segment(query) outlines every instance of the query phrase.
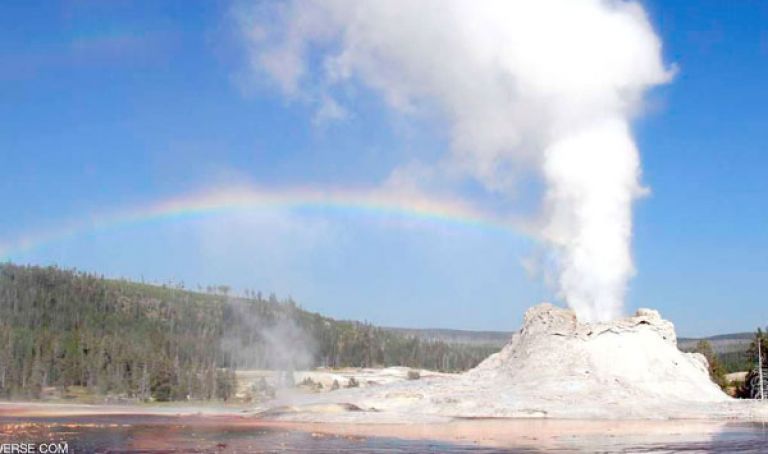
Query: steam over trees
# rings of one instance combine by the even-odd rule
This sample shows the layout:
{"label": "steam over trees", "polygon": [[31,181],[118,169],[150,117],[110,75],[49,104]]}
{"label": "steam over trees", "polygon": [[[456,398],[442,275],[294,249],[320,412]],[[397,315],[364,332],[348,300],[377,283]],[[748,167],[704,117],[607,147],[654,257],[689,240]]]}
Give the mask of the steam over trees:
{"label": "steam over trees", "polygon": [[234,368],[279,368],[401,365],[447,371],[467,370],[498,348],[490,346],[452,344],[395,333],[366,323],[335,320],[305,311],[289,300],[280,302],[274,296],[264,299],[260,293],[248,292],[248,298],[231,297],[227,286],[210,288],[218,293],[200,293],[164,286],[154,286],[54,268],[26,267],[0,264],[0,397],[38,397],[45,387],[83,386],[100,393],[118,394],[141,399],[171,400],[188,399],[228,399],[234,392]]}

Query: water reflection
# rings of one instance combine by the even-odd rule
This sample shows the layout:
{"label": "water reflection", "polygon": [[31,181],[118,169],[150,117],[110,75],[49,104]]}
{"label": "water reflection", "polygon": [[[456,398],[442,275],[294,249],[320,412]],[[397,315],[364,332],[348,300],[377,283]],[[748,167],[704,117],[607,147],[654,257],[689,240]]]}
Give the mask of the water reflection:
{"label": "water reflection", "polygon": [[730,423],[699,421],[594,421],[526,420],[459,421],[451,423],[414,425],[304,424],[269,423],[249,417],[217,416],[100,415],[55,417],[0,417],[0,442],[7,443],[57,441],[68,441],[71,453],[217,453],[240,452],[434,452],[458,453],[513,452],[589,452],[628,453],[689,452],[757,453],[768,450],[768,427],[761,423]]}

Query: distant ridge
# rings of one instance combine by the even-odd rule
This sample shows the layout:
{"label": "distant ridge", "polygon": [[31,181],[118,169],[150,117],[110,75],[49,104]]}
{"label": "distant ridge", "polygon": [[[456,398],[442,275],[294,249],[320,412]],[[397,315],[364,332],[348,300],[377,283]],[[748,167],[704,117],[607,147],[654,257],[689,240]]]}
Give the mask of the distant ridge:
{"label": "distant ridge", "polygon": [[[501,348],[508,342],[514,331],[483,331],[435,328],[416,328],[382,327],[387,331],[402,335],[419,337],[421,339],[455,344],[478,345],[486,345]],[[754,337],[754,333],[744,332],[723,334],[699,338],[678,338],[678,347],[682,350],[689,351],[695,349],[697,343],[702,340],[706,340],[711,344],[714,351],[719,354],[745,351]]]}
{"label": "distant ridge", "polygon": [[749,345],[754,338],[755,333],[731,333],[711,336],[702,338],[678,338],[678,347],[682,350],[690,350],[694,349],[697,343],[702,340],[708,341],[711,345],[714,351],[719,354],[746,351]]}
{"label": "distant ridge", "polygon": [[486,345],[500,348],[504,346],[512,336],[513,332],[509,331],[480,331],[453,329],[431,328],[413,328],[383,327],[384,330],[392,332],[401,335],[418,337],[425,340],[445,342],[455,344],[480,345]]}

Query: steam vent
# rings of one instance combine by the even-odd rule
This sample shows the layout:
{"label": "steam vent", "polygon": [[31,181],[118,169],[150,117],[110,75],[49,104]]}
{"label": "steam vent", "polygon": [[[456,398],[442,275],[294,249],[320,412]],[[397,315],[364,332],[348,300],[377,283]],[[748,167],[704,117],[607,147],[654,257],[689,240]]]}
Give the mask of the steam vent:
{"label": "steam vent", "polygon": [[284,417],[288,419],[350,421],[400,421],[452,417],[533,417],[626,419],[631,418],[694,418],[727,417],[734,411],[752,411],[745,408],[736,409],[734,400],[725,395],[709,378],[707,361],[701,354],[678,351],[673,323],[662,319],[656,310],[640,309],[634,316],[610,322],[587,324],[578,321],[573,311],[541,303],[526,312],[523,326],[500,352],[492,355],[475,368],[463,374],[448,374],[374,387],[344,390],[310,397],[306,402],[293,402]]}

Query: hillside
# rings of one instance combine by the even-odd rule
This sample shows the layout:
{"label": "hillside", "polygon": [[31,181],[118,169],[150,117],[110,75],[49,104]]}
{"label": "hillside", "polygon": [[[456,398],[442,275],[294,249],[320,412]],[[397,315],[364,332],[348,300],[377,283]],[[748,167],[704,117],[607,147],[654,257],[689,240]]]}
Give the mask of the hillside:
{"label": "hillside", "polygon": [[337,367],[358,366],[362,367],[400,365],[446,371],[461,371],[474,366],[499,348],[478,344],[470,345],[423,339],[417,335],[382,329],[365,323],[336,320],[303,310],[291,300],[280,301],[274,295],[266,298],[256,293],[243,297],[228,296],[226,286],[216,287],[217,293],[194,292],[180,288],[149,285],[123,280],[113,280],[91,274],[55,268],[29,267],[3,264],[0,271],[0,397],[37,397],[47,387],[81,386],[98,393],[159,400],[228,398],[234,388],[234,369],[272,368],[285,370],[319,366]]}

